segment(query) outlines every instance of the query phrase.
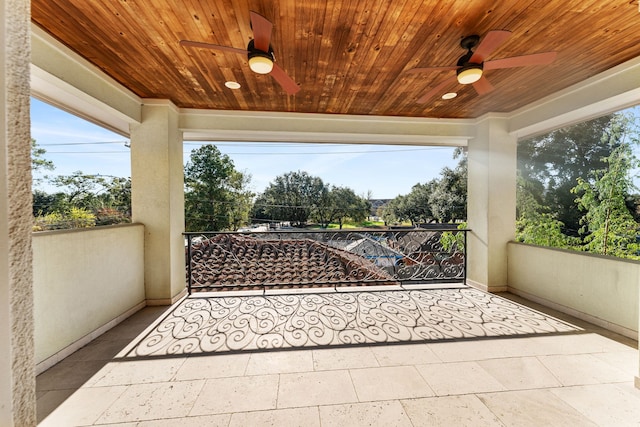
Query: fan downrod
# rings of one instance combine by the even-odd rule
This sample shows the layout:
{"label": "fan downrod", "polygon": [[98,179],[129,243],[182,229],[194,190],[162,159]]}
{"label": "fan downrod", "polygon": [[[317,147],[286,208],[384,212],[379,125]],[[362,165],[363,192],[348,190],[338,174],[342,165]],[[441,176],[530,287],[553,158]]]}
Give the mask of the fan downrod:
{"label": "fan downrod", "polygon": [[462,38],[462,39],[460,43],[460,46],[464,49],[469,51],[477,45],[480,39],[481,38],[477,35],[472,35]]}

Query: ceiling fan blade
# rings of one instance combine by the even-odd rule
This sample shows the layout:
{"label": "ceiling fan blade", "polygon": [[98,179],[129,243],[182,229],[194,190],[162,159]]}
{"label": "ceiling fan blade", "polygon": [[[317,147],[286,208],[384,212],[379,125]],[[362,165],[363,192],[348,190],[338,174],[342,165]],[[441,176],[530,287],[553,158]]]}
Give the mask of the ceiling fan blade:
{"label": "ceiling fan blade", "polygon": [[482,63],[487,56],[489,55],[511,36],[511,32],[506,30],[492,30],[487,33],[478,46],[469,61],[470,63]]}
{"label": "ceiling fan blade", "polygon": [[546,52],[544,53],[540,53],[507,58],[488,61],[484,63],[484,69],[486,70],[521,67],[539,65],[547,65],[553,62],[557,56],[557,52]]}
{"label": "ceiling fan blade", "polygon": [[487,78],[483,76],[476,82],[472,84],[474,88],[478,94],[479,95],[483,95],[490,92],[494,90],[494,86],[486,79]]}
{"label": "ceiling fan blade", "polygon": [[255,12],[250,11],[251,26],[253,31],[254,37],[254,46],[255,48],[264,52],[268,52],[269,50],[270,40],[273,24],[263,16]]}
{"label": "ceiling fan blade", "polygon": [[425,72],[434,71],[443,71],[456,70],[461,67],[457,66],[444,66],[440,67],[431,67],[415,68],[407,70],[406,72],[413,73]]}
{"label": "ceiling fan blade", "polygon": [[446,87],[457,80],[455,75],[444,80],[435,87],[418,99],[417,103],[421,104],[425,103],[434,96],[438,95]]}
{"label": "ceiling fan blade", "polygon": [[291,95],[295,94],[300,90],[300,86],[280,67],[274,62],[273,68],[270,74],[280,85],[284,89],[287,94]]}
{"label": "ceiling fan blade", "polygon": [[244,49],[240,49],[231,47],[218,45],[186,40],[181,40],[179,45],[190,47],[203,48],[217,50],[229,52],[246,55],[248,54],[248,51]]}

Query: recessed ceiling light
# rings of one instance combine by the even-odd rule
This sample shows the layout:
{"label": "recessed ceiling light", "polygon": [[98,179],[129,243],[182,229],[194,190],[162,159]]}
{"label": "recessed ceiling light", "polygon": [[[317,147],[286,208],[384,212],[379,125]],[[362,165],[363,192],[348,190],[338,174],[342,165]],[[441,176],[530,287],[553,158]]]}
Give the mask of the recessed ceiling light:
{"label": "recessed ceiling light", "polygon": [[442,99],[447,100],[455,98],[457,95],[457,93],[451,92],[449,93],[444,93],[446,94],[442,95]]}
{"label": "recessed ceiling light", "polygon": [[238,89],[242,86],[237,82],[233,81],[228,81],[224,83],[227,88],[234,89]]}

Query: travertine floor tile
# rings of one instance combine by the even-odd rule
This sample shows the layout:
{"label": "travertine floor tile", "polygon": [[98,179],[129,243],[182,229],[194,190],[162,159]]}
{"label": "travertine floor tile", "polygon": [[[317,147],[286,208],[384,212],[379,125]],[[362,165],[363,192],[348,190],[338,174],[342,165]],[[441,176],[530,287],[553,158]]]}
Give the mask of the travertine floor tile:
{"label": "travertine floor tile", "polygon": [[578,412],[570,405],[560,400],[554,398],[554,394],[548,390],[526,390],[522,391],[515,391],[477,395],[479,399],[507,426],[532,427],[538,427],[542,426],[549,427],[556,426],[560,427],[573,426],[595,426],[595,424]]}
{"label": "travertine floor tile", "polygon": [[598,425],[619,427],[640,425],[640,392],[637,393],[623,385],[606,384],[602,385],[591,385],[559,388],[550,390],[551,393],[570,405]]}
{"label": "travertine floor tile", "polygon": [[76,389],[88,382],[90,383],[93,376],[105,366],[105,361],[70,361],[64,360],[36,377],[36,390],[43,391],[69,389]]}
{"label": "travertine floor tile", "polygon": [[188,357],[180,367],[175,375],[175,380],[186,380],[216,378],[244,376],[250,356],[249,354],[212,354],[205,356],[198,356]]}
{"label": "travertine floor tile", "polygon": [[357,402],[357,397],[348,371],[344,370],[337,370],[333,371],[327,371],[292,374],[281,374],[278,395],[278,408],[299,407],[335,404]]}
{"label": "travertine floor tile", "polygon": [[399,427],[413,427],[400,402],[396,400],[388,401],[359,403],[339,405],[324,406],[320,406],[320,418],[322,427],[356,427],[375,426],[386,427],[390,426]]}
{"label": "travertine floor tile", "polygon": [[518,356],[521,354],[506,353],[504,343],[507,339],[501,338],[499,339],[466,340],[447,342],[436,342],[429,347],[442,362],[452,362],[471,361],[502,357]]}
{"label": "travertine floor tile", "polygon": [[79,389],[44,419],[39,425],[44,427],[49,426],[55,427],[64,426],[90,425],[96,421],[106,409],[120,397],[126,390],[126,386],[118,386],[114,387],[90,388],[83,388]]}
{"label": "travertine floor tile", "polygon": [[537,388],[557,387],[562,385],[560,383],[546,367],[536,357],[521,357],[517,358],[512,358],[496,359],[479,361],[478,364],[496,379],[508,390],[532,389]]}
{"label": "travertine floor tile", "polygon": [[566,355],[538,356],[538,358],[553,375],[565,386],[590,384],[605,383],[623,382],[631,380],[629,374],[608,364],[604,361],[589,354],[581,354],[577,355]]}
{"label": "travertine floor tile", "polygon": [[170,382],[147,384],[139,384],[128,386],[122,394],[103,414],[96,423],[115,423],[183,417],[187,416],[204,384],[204,380],[192,381]]}
{"label": "travertine floor tile", "polygon": [[278,390],[278,375],[264,375],[256,376],[210,379],[206,380],[206,383],[199,395],[189,415],[193,416],[226,413],[275,409]]}
{"label": "travertine floor tile", "polygon": [[125,360],[121,359],[110,363],[88,383],[91,386],[99,387],[104,386],[137,384],[163,382],[169,381],[173,379],[178,370],[185,361],[185,358],[158,358],[149,360]]}
{"label": "travertine floor tile", "polygon": [[627,351],[631,349],[628,345],[622,344],[604,336],[594,333],[577,333],[575,334],[555,335],[534,337],[533,339],[540,345],[538,347],[541,354],[551,355],[556,354],[576,354]]}
{"label": "travertine floor tile", "polygon": [[359,401],[363,402],[365,401],[388,400],[421,397],[427,397],[435,395],[432,390],[413,366],[399,366],[397,367],[382,367],[376,368],[354,369],[350,371],[352,379]]}
{"label": "travertine floor tile", "polygon": [[132,422],[130,423],[118,423],[98,424],[94,424],[91,426],[99,426],[118,427],[138,427],[140,423],[136,422]]}
{"label": "travertine floor tile", "polygon": [[57,408],[77,390],[71,389],[65,389],[63,390],[55,390],[40,392],[36,392],[37,400],[36,404],[37,406],[37,421],[39,422],[42,420]]}
{"label": "travertine floor tile", "polygon": [[302,351],[273,351],[261,353],[255,353],[251,354],[246,371],[246,375],[257,375],[285,373],[304,372],[313,371],[313,359],[311,350],[304,350]]}
{"label": "travertine floor tile", "polygon": [[320,349],[312,351],[315,370],[336,370],[358,368],[375,367],[380,365],[370,347],[345,347],[343,348],[338,348]]}
{"label": "travertine floor tile", "polygon": [[638,374],[639,357],[637,349],[630,349],[626,351],[622,351],[599,353],[593,353],[592,356],[604,361],[614,368],[619,369],[633,376],[637,376]]}
{"label": "travertine floor tile", "polygon": [[414,426],[438,426],[447,427],[451,426],[460,427],[481,427],[504,426],[496,417],[476,396],[470,395],[457,396],[417,399],[406,400],[400,401]]}
{"label": "travertine floor tile", "polygon": [[419,365],[416,367],[425,380],[438,396],[499,391],[505,390],[504,386],[485,370],[476,362],[459,362],[455,363]]}
{"label": "travertine floor tile", "polygon": [[279,427],[320,427],[320,421],[317,407],[306,407],[304,408],[294,408],[252,412],[236,413],[231,416],[229,427],[268,426]]}
{"label": "travertine floor tile", "polygon": [[149,421],[144,421],[136,424],[136,427],[213,427],[228,427],[231,414],[221,414],[219,415],[201,416],[165,419],[161,419]]}
{"label": "travertine floor tile", "polygon": [[380,366],[418,365],[419,364],[438,363],[441,361],[430,348],[427,344],[416,344],[389,345],[379,346],[372,346],[371,348]]}
{"label": "travertine floor tile", "polygon": [[101,360],[105,361],[111,359],[120,353],[130,342],[130,340],[124,339],[108,340],[100,339],[96,339],[84,347],[78,350],[64,360],[67,361],[80,361]]}

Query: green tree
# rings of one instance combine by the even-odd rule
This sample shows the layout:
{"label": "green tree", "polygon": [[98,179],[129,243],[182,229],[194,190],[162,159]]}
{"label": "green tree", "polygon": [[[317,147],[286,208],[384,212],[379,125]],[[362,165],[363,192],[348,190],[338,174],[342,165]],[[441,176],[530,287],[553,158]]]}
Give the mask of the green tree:
{"label": "green tree", "polygon": [[565,232],[576,235],[579,228],[581,215],[574,202],[575,197],[571,191],[576,185],[578,178],[587,179],[591,171],[603,169],[605,165],[603,159],[609,156],[614,149],[620,145],[625,132],[620,132],[622,126],[628,131],[632,121],[624,114],[616,113],[556,130],[547,134],[521,141],[518,145],[518,171],[525,181],[532,183],[530,187],[539,203],[558,215],[556,219],[563,223]]}
{"label": "green tree", "polygon": [[247,188],[251,177],[236,170],[232,161],[228,156],[223,154],[213,145],[205,145],[191,152],[190,159],[185,166],[185,218],[187,231],[197,231],[208,230],[212,231],[236,229],[243,223],[247,223],[250,203],[253,194]]}
{"label": "green tree", "polygon": [[54,212],[58,212],[66,209],[67,205],[66,200],[66,195],[62,192],[58,192],[50,194],[42,190],[36,190],[33,191],[33,216],[43,216]]}
{"label": "green tree", "polygon": [[261,205],[254,208],[254,214],[258,208],[262,214],[272,221],[288,221],[298,226],[305,224],[313,213],[327,198],[327,188],[320,178],[314,177],[303,171],[297,171],[278,176],[269,185],[258,199]]}
{"label": "green tree", "polygon": [[430,222],[436,220],[442,223],[466,219],[467,187],[467,163],[466,154],[461,150],[456,150],[454,158],[461,157],[458,165],[453,169],[446,167],[441,170],[439,178],[431,180],[423,184],[419,183],[413,186],[409,194],[399,196],[389,202],[383,214],[385,222],[396,222],[409,221],[414,225],[421,222]]}
{"label": "green tree", "polygon": [[[31,164],[32,174],[35,172],[47,171],[51,171],[55,169],[55,166],[53,162],[44,158],[46,151],[45,149],[37,145],[36,139],[31,139]],[[34,177],[33,180],[35,184],[40,183],[44,178]]]}
{"label": "green tree", "polygon": [[111,180],[106,182],[105,193],[105,200],[108,206],[126,214],[127,216],[131,216],[131,178],[115,177],[111,177]]}
{"label": "green tree", "polygon": [[585,240],[587,249],[591,252],[616,256],[634,256],[640,247],[636,242],[636,237],[638,233],[638,226],[626,204],[626,199],[631,190],[635,189],[630,171],[639,166],[638,161],[633,154],[629,145],[625,144],[619,146],[607,157],[603,159],[605,167],[590,174],[594,177],[593,183],[578,177],[578,184],[573,188],[572,192],[580,195],[575,199],[581,210],[585,212],[581,222],[581,233],[587,234]]}
{"label": "green tree", "polygon": [[447,167],[443,168],[440,174],[440,178],[434,182],[429,195],[429,205],[432,217],[442,223],[451,222],[461,220],[466,220],[467,190],[467,158],[465,153],[460,150],[453,157],[461,157],[458,163],[454,169]]}
{"label": "green tree", "polygon": [[330,205],[333,212],[333,216],[332,221],[338,221],[340,230],[342,229],[344,221],[349,218],[354,221],[357,222],[365,220],[370,213],[371,205],[368,199],[356,195],[352,189],[345,187],[333,187],[330,192]]}
{"label": "green tree", "polygon": [[385,207],[381,215],[384,221],[388,224],[401,223],[409,220],[409,216],[408,211],[406,208],[406,200],[407,196],[403,195],[400,195],[395,198],[389,201]]}
{"label": "green tree", "polygon": [[52,184],[62,188],[62,192],[66,195],[65,205],[62,209],[67,210],[74,207],[91,210],[96,209],[101,206],[101,202],[98,196],[99,191],[103,190],[107,184],[106,178],[99,175],[92,175],[86,174],[81,171],[76,171],[69,175],[59,175],[50,180]]}
{"label": "green tree", "polygon": [[541,205],[537,197],[537,188],[531,188],[532,184],[519,176],[517,182],[517,203],[516,240],[525,243],[551,247],[570,248],[577,248],[580,243],[578,238],[565,235],[563,231],[564,224],[556,218],[548,209]]}

